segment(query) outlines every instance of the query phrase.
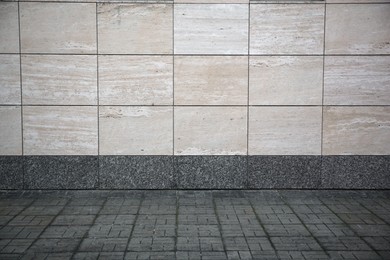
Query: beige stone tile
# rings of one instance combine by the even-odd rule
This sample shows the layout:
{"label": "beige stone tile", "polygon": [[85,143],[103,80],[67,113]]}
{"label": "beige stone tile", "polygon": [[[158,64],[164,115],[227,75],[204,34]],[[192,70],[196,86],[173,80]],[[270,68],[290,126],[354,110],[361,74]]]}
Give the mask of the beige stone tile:
{"label": "beige stone tile", "polygon": [[22,155],[22,133],[21,112],[21,106],[0,106],[0,155]]}
{"label": "beige stone tile", "polygon": [[23,104],[56,105],[97,105],[97,59],[95,55],[22,55],[22,71],[23,93]]}
{"label": "beige stone tile", "polygon": [[325,10],[323,4],[261,4],[257,5],[251,5],[250,26],[250,54],[323,54],[324,23],[324,14]]}
{"label": "beige stone tile", "polygon": [[112,54],[168,54],[172,53],[173,43],[172,8],[172,4],[114,4],[106,3],[98,5],[99,53]]}
{"label": "beige stone tile", "polygon": [[322,105],[322,88],[323,66],[323,58],[318,56],[250,56],[249,96],[251,105]]}
{"label": "beige stone tile", "polygon": [[97,155],[98,151],[98,122],[97,107],[91,106],[23,106],[24,152],[27,155]]}
{"label": "beige stone tile", "polygon": [[20,55],[0,55],[0,104],[20,104],[21,102],[20,75]]}
{"label": "beige stone tile", "polygon": [[390,105],[390,56],[326,56],[325,61],[324,88],[324,104],[329,105]]}
{"label": "beige stone tile", "polygon": [[325,50],[327,54],[390,54],[390,5],[384,4],[341,4],[339,5],[327,5],[326,23]]}
{"label": "beige stone tile", "polygon": [[77,54],[92,53],[96,53],[96,6],[92,3],[42,3],[36,2],[32,3],[20,2],[21,36],[21,44],[22,52],[27,53],[73,53]]}
{"label": "beige stone tile", "polygon": [[167,105],[172,104],[173,98],[173,58],[169,56],[132,56],[104,55],[99,57],[99,99],[101,105]]}
{"label": "beige stone tile", "polygon": [[175,105],[247,105],[248,79],[248,57],[240,56],[175,56]]}
{"label": "beige stone tile", "polygon": [[99,123],[100,127],[99,131],[100,149],[100,154],[105,155],[172,155],[173,151],[173,107],[101,107]]}
{"label": "beige stone tile", "polygon": [[249,0],[174,0],[175,3],[190,3],[199,4],[203,3],[208,4],[212,3],[227,4],[242,4],[249,3]]}
{"label": "beige stone tile", "polygon": [[390,2],[389,0],[326,0],[327,3],[386,3]]}
{"label": "beige stone tile", "polygon": [[175,15],[174,34],[175,40],[175,54],[248,54],[248,4],[175,4]]}
{"label": "beige stone tile", "polygon": [[19,35],[18,14],[18,3],[6,2],[0,2],[0,53],[19,53]]}
{"label": "beige stone tile", "polygon": [[175,107],[175,120],[174,124],[175,138],[175,146],[174,151],[176,155],[245,155],[247,152],[247,140],[246,136],[247,130],[247,107]]}
{"label": "beige stone tile", "polygon": [[249,116],[249,155],[321,155],[321,131],[322,107],[298,107],[250,107]]}
{"label": "beige stone tile", "polygon": [[323,155],[388,155],[390,150],[390,107],[361,107],[356,106],[352,107],[324,107],[323,138]]}

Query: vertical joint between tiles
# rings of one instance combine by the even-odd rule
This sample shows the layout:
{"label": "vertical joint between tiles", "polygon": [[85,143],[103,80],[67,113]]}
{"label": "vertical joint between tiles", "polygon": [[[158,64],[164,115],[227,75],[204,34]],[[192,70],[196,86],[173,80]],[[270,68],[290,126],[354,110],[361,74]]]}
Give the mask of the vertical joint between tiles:
{"label": "vertical joint between tiles", "polygon": [[97,162],[98,166],[97,173],[98,174],[97,179],[97,189],[101,188],[100,187],[100,122],[99,117],[100,113],[100,109],[99,84],[99,61],[98,40],[98,4],[96,1],[95,5],[95,9],[96,19],[95,24],[96,22],[96,70],[97,68],[96,75],[96,85],[97,89],[96,98],[97,98],[96,102],[97,106]]}
{"label": "vertical joint between tiles", "polygon": [[249,186],[249,175],[248,171],[249,167],[249,121],[249,105],[250,85],[250,2],[249,0],[248,7],[248,48],[247,52],[248,56],[247,73],[247,123],[246,127],[247,127],[246,131],[247,143],[246,164],[246,188],[250,187]]}

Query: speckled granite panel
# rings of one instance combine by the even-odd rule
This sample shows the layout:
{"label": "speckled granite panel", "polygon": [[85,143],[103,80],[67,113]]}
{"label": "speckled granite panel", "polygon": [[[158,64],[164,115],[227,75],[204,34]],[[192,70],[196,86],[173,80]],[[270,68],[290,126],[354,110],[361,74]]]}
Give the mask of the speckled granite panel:
{"label": "speckled granite panel", "polygon": [[173,160],[172,156],[100,156],[100,188],[105,189],[172,189],[176,187],[176,182],[173,170]]}
{"label": "speckled granite panel", "polygon": [[175,169],[178,180],[178,188],[185,189],[241,189],[246,188],[247,172],[247,160],[246,156],[177,156],[175,159]]}
{"label": "speckled granite panel", "polygon": [[23,187],[23,157],[19,156],[0,156],[0,189],[22,189]]}
{"label": "speckled granite panel", "polygon": [[353,156],[324,156],[322,162],[322,181],[321,188],[330,189],[390,189],[390,155],[380,156],[355,155]]}
{"label": "speckled granite panel", "polygon": [[310,188],[318,188],[320,182],[321,156],[306,156],[301,155],[297,156],[248,156],[248,187],[254,189],[276,189],[287,188],[291,189]]}
{"label": "speckled granite panel", "polygon": [[25,189],[92,189],[96,188],[98,180],[98,156],[25,156],[24,166],[25,182]]}

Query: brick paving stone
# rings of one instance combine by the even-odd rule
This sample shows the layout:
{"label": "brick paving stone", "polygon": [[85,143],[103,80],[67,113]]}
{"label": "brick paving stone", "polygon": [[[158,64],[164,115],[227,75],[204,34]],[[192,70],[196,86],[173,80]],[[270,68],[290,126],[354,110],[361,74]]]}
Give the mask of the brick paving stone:
{"label": "brick paving stone", "polygon": [[177,233],[179,237],[201,237],[205,236],[205,237],[209,236],[212,237],[216,236],[220,236],[220,233],[218,225],[178,225],[177,229]]}
{"label": "brick paving stone", "polygon": [[152,251],[173,251],[175,247],[175,241],[174,237],[132,237],[130,240],[127,250],[130,251],[139,251],[143,252]]}
{"label": "brick paving stone", "polygon": [[126,250],[128,238],[86,238],[84,239],[83,239],[79,249],[80,251],[95,252],[99,252],[103,251],[108,252],[123,252]]}
{"label": "brick paving stone", "polygon": [[363,240],[358,237],[317,237],[318,241],[325,250],[332,251],[343,251],[347,250],[356,251],[368,251],[372,249],[363,241]]}
{"label": "brick paving stone", "polygon": [[84,206],[66,206],[61,213],[63,215],[94,215],[98,213],[100,211],[101,207],[99,206],[91,206],[88,205]]}
{"label": "brick paving stone", "polygon": [[250,251],[227,251],[227,256],[229,260],[249,260],[253,259],[253,258]]}
{"label": "brick paving stone", "polygon": [[329,254],[331,259],[334,260],[383,260],[383,258],[375,252],[373,251],[328,251],[328,255]]}
{"label": "brick paving stone", "polygon": [[20,214],[21,215],[39,216],[44,215],[57,215],[63,208],[63,206],[53,206],[49,205],[51,206],[31,206],[22,211]]}
{"label": "brick paving stone", "polygon": [[89,229],[89,226],[48,226],[45,231],[44,231],[40,237],[43,238],[83,238],[86,233]]}
{"label": "brick paving stone", "polygon": [[362,237],[365,236],[388,236],[390,233],[390,225],[371,225],[359,224],[357,225],[350,225],[350,226],[357,234],[358,235]]}
{"label": "brick paving stone", "polygon": [[1,249],[0,253],[5,254],[9,254],[24,253],[30,246],[34,241],[34,239],[13,239],[5,246]]}
{"label": "brick paving stone", "polygon": [[348,224],[371,224],[375,225],[382,224],[386,224],[386,223],[376,216],[372,214],[358,213],[345,213],[343,214],[338,214],[339,218],[343,221]]}
{"label": "brick paving stone", "polygon": [[39,237],[39,236],[45,228],[45,226],[5,226],[1,228],[0,229],[0,239],[7,239],[5,238],[11,239],[15,238],[22,239],[34,239]]}
{"label": "brick paving stone", "polygon": [[51,239],[41,238],[37,240],[36,240],[33,245],[28,249],[29,253],[46,252],[70,252],[75,251],[80,241],[80,239],[73,239],[75,238],[70,239],[66,238],[67,239]]}
{"label": "brick paving stone", "polygon": [[72,226],[79,225],[92,225],[95,218],[95,216],[93,215],[60,215],[56,217],[53,222],[52,225],[67,225],[65,226],[74,225]]}
{"label": "brick paving stone", "polygon": [[8,223],[8,225],[23,226],[45,226],[47,225],[53,220],[54,216],[29,216],[19,215],[15,217]]}
{"label": "brick paving stone", "polygon": [[136,215],[98,215],[95,221],[95,224],[115,225],[130,225],[134,224],[135,219]]}
{"label": "brick paving stone", "polygon": [[290,225],[264,225],[265,230],[266,230],[268,235],[271,236],[281,237],[282,236],[310,236],[309,232],[304,225],[298,224],[294,224]]}
{"label": "brick paving stone", "polygon": [[88,237],[93,238],[129,238],[133,227],[132,225],[104,225],[98,224],[91,226],[91,227],[88,232]]}
{"label": "brick paving stone", "polygon": [[367,244],[368,243],[373,248],[376,250],[380,251],[385,250],[390,250],[390,233],[389,236],[383,237],[363,237],[363,238]]}
{"label": "brick paving stone", "polygon": [[324,260],[329,259],[328,255],[323,251],[278,251],[277,253],[280,260],[302,259],[305,260]]}
{"label": "brick paving stone", "polygon": [[303,251],[314,250],[319,251],[317,250],[322,250],[321,246],[311,237],[272,237],[270,238],[276,250],[284,250],[288,251],[290,250]]}
{"label": "brick paving stone", "polygon": [[354,236],[355,234],[353,230],[346,225],[344,224],[307,224],[306,227],[314,237],[323,237],[344,236]]}

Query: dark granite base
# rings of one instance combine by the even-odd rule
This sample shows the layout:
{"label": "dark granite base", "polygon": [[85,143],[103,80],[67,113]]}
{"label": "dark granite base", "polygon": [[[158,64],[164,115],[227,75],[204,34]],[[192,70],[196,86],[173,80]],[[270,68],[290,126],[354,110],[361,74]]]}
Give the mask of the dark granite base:
{"label": "dark granite base", "polygon": [[173,169],[173,156],[100,156],[100,188],[105,189],[172,189],[176,188],[176,182]]}
{"label": "dark granite base", "polygon": [[178,188],[183,189],[241,189],[246,188],[247,176],[246,172],[247,160],[247,156],[175,156],[175,170],[178,182]]}
{"label": "dark granite base", "polygon": [[0,189],[22,189],[23,187],[23,157],[19,156],[0,156]]}
{"label": "dark granite base", "polygon": [[97,188],[98,174],[98,156],[25,156],[24,159],[25,189],[93,189]]}
{"label": "dark granite base", "polygon": [[390,155],[386,156],[23,156],[0,156],[0,189],[390,189]]}
{"label": "dark granite base", "polygon": [[324,156],[322,163],[322,184],[321,188],[328,189],[390,189],[390,156]]}
{"label": "dark granite base", "polygon": [[249,188],[254,189],[314,189],[319,188],[321,172],[321,156],[248,156],[248,180]]}

